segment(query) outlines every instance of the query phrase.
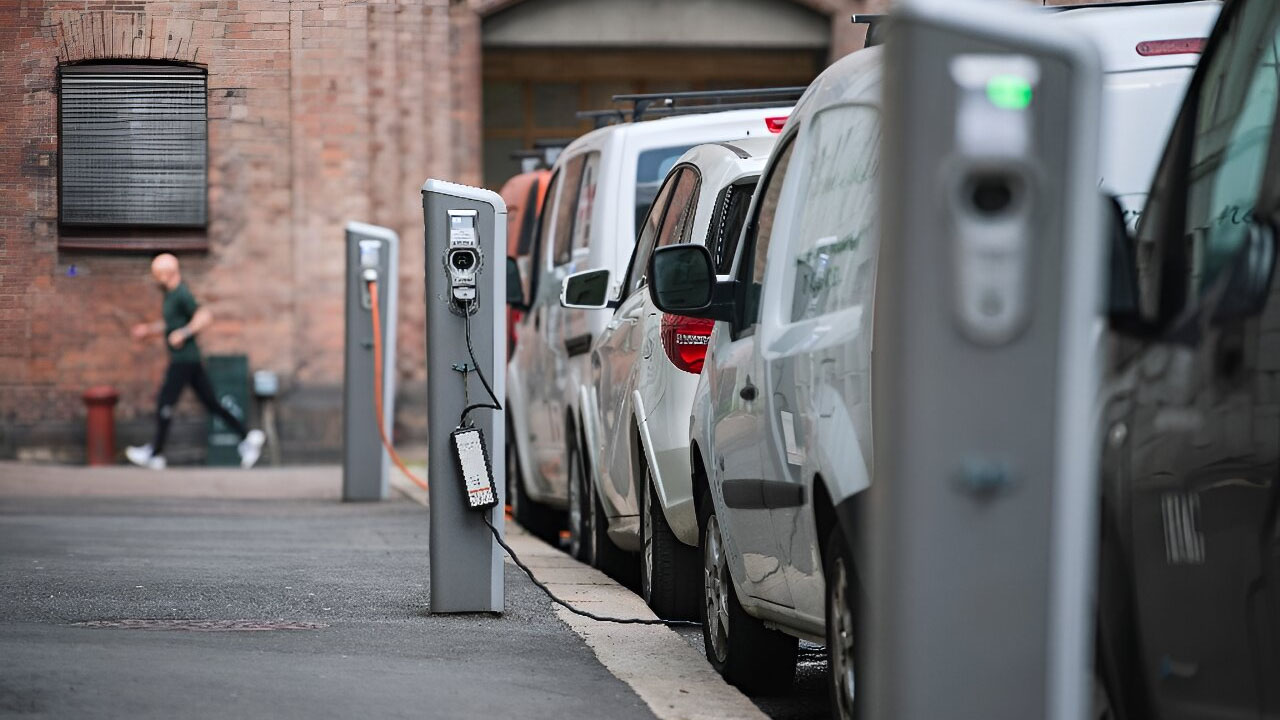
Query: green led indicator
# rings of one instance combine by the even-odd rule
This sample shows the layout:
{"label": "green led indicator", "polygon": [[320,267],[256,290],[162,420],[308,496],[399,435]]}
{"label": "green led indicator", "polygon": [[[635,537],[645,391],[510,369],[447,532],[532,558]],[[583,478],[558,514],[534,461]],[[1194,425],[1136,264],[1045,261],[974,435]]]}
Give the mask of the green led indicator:
{"label": "green led indicator", "polygon": [[1009,110],[1024,110],[1031,104],[1033,93],[1032,85],[1024,78],[1013,75],[997,75],[988,80],[986,88],[987,96],[991,103],[999,108]]}

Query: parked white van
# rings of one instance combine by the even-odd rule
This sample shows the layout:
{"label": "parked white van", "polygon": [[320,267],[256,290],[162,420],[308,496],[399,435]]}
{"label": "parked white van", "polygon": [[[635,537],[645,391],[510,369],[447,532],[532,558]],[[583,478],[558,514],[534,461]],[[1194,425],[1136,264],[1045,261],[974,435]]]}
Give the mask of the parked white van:
{"label": "parked white van", "polygon": [[[797,104],[762,175],[729,279],[719,279],[709,254],[694,244],[659,248],[652,257],[648,275],[654,304],[663,311],[716,320],[693,405],[690,439],[704,576],[703,635],[709,661],[729,680],[748,692],[773,692],[792,683],[798,637],[826,644],[829,657],[833,714],[844,719],[856,715],[856,608],[862,597],[857,501],[872,479],[870,389],[871,329],[879,236],[877,226],[882,52],[874,47],[843,58],[821,75]],[[1168,89],[1169,70],[1178,69],[1183,85],[1190,79],[1195,53],[1144,55],[1142,43],[1203,37],[1210,31],[1217,3],[1189,4],[1068,11],[1048,17],[1047,21],[1072,21],[1074,13],[1089,13],[1091,22],[1112,12],[1103,40],[1116,46],[1104,52],[1108,77],[1106,134],[1124,137],[1134,112],[1158,134],[1167,130],[1182,92]],[[1113,193],[1143,193],[1162,147],[1111,140],[1117,167],[1145,168],[1146,177],[1104,178]],[[1121,47],[1145,59],[1136,62],[1119,51]],[[1143,82],[1143,72],[1159,81]]]}
{"label": "parked white van", "polygon": [[[516,350],[508,365],[508,496],[518,523],[547,538],[557,537],[568,501],[565,465],[568,438],[577,435],[578,422],[573,413],[592,343],[610,320],[610,311],[567,310],[558,303],[562,278],[579,269],[608,269],[619,283],[635,244],[638,219],[644,217],[662,181],[679,156],[694,145],[775,135],[789,111],[783,106],[673,116],[609,126],[592,131],[573,142],[558,156],[543,207],[530,263],[529,293],[524,315],[516,330]],[[787,106],[800,93],[792,90]]]}

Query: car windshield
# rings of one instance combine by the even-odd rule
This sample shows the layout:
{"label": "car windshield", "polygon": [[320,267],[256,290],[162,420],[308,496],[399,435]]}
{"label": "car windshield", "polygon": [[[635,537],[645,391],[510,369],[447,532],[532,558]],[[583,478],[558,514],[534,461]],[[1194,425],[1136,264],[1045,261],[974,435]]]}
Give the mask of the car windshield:
{"label": "car windshield", "polygon": [[693,145],[681,145],[647,150],[640,153],[637,162],[635,218],[635,227],[638,232],[658,191],[667,174],[677,161]]}

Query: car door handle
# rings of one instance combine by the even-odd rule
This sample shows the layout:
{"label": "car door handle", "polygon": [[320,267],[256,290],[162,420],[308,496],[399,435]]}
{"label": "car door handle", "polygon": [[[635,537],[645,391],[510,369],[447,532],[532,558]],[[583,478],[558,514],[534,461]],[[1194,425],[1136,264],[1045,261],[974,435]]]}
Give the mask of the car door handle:
{"label": "car door handle", "polygon": [[753,401],[757,398],[758,394],[757,388],[748,381],[740,390],[740,397],[746,401]]}

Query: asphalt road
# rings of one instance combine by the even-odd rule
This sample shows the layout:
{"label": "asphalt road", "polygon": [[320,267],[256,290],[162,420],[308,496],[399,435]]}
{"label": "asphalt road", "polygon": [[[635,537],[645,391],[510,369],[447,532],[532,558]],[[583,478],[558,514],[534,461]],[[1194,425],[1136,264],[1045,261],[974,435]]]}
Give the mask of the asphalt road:
{"label": "asphalt road", "polygon": [[[649,711],[631,689],[604,669],[579,637],[556,618],[547,601],[515,568],[507,567],[507,614],[433,617],[427,614],[427,522],[424,508],[406,501],[347,506],[329,501],[69,498],[2,498],[0,506],[0,716],[172,718],[256,717],[301,718],[401,717],[432,718],[652,718]],[[75,623],[129,619],[280,622],[310,628],[228,632],[84,627]]]}

